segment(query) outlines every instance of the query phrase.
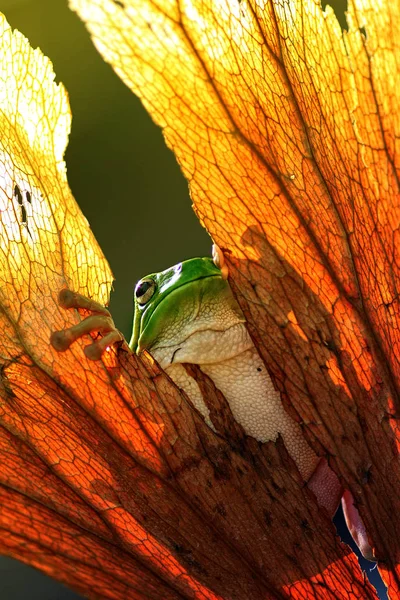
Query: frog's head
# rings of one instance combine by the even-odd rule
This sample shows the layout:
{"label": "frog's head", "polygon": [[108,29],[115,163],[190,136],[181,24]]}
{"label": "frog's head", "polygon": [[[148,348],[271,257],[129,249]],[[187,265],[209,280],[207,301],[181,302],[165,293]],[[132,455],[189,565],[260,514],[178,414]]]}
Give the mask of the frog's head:
{"label": "frog's head", "polygon": [[200,331],[224,331],[231,325],[245,320],[227,282],[211,258],[194,258],[178,264],[162,272],[149,275],[141,279],[136,285],[134,295],[134,322],[130,348],[137,353],[146,350],[155,356],[160,362],[164,362],[164,354],[166,363],[171,363],[174,359],[172,354],[193,335]]}

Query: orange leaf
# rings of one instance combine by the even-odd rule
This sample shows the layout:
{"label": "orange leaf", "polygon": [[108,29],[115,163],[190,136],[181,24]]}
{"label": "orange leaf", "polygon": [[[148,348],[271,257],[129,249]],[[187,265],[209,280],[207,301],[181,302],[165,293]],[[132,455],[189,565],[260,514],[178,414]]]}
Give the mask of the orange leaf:
{"label": "orange leaf", "polygon": [[399,109],[400,2],[357,0],[349,1],[348,32],[342,32],[331,9],[324,13],[316,0],[259,2],[197,1],[70,0],[71,5],[85,21],[101,54],[139,97],[164,132],[167,143],[173,149],[189,182],[196,212],[213,237],[228,255],[232,282],[248,320],[253,337],[291,412],[303,423],[305,434],[316,450],[328,456],[332,466],[355,497],[379,559],[385,561],[386,580],[393,598],[399,593],[399,522],[392,517],[399,513],[398,407],[399,399],[399,225],[400,221],[398,140],[400,132]]}
{"label": "orange leaf", "polygon": [[[245,440],[228,414],[227,428],[236,431],[235,448],[214,434],[152,362],[109,352],[102,363],[88,363],[79,344],[66,354],[57,354],[49,344],[50,332],[78,321],[79,315],[62,312],[56,301],[58,290],[66,285],[106,302],[111,280],[109,269],[67,187],[62,159],[69,125],[69,110],[63,88],[54,84],[51,64],[2,20],[1,174],[2,214],[0,233],[1,312],[0,460],[0,551],[36,566],[92,598],[274,598],[303,593],[303,587],[323,577],[346,590],[373,598],[373,592],[356,568],[354,557],[339,545],[328,518],[318,512],[313,498],[302,489],[302,484],[282,445],[261,448],[251,440]],[[349,573],[343,578],[334,563],[341,556]]]}
{"label": "orange leaf", "polygon": [[[281,443],[261,446],[244,437],[224,404],[226,431],[232,433],[231,442],[214,434],[152,361],[110,351],[101,363],[88,363],[82,351],[82,341],[65,354],[57,354],[49,344],[50,332],[77,322],[80,316],[60,310],[56,298],[59,288],[67,286],[106,302],[111,280],[109,269],[67,187],[62,159],[69,123],[69,110],[63,88],[54,84],[51,64],[2,20],[1,173],[2,215],[0,231],[1,318],[0,455],[0,551],[32,564],[75,588],[89,598],[244,599],[303,597],[310,589],[317,598],[335,597],[338,588],[349,597],[376,597],[358,570],[354,556],[338,543],[330,520],[320,512]],[[217,394],[215,401],[225,403]]]}

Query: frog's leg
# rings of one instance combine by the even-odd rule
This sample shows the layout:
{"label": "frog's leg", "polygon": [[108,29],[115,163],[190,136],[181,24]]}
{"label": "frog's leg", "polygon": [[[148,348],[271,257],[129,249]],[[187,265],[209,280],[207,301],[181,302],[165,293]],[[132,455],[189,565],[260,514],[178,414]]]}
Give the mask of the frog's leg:
{"label": "frog's leg", "polygon": [[116,328],[110,313],[105,307],[95,301],[85,297],[68,289],[62,289],[58,298],[60,306],[67,309],[72,308],[84,310],[93,313],[74,326],[60,331],[53,332],[50,339],[51,344],[57,351],[62,352],[67,350],[74,341],[86,334],[97,332],[101,333],[102,337],[95,340],[84,348],[85,355],[91,360],[99,360],[107,348],[116,343],[122,343],[125,341],[123,335]]}

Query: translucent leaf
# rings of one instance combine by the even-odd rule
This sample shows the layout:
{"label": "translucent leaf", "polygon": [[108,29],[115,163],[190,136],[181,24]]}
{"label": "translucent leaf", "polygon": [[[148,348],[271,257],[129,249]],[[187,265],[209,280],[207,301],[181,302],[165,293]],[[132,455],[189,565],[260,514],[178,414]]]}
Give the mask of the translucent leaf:
{"label": "translucent leaf", "polygon": [[323,453],[355,497],[394,598],[399,592],[399,521],[392,516],[399,514],[398,406],[399,400],[399,148],[400,2],[357,0],[349,1],[348,32],[343,33],[330,7],[324,13],[316,0],[263,2],[195,1],[71,0],[70,4],[85,21],[100,52],[137,95],[164,132],[167,143],[173,149],[189,182],[196,213],[229,258],[232,281],[257,345],[291,413],[303,423],[305,435],[318,452]]}
{"label": "translucent leaf", "polygon": [[80,342],[67,353],[57,354],[49,344],[50,333],[78,321],[80,316],[60,309],[57,303],[58,290],[66,286],[106,302],[111,282],[110,271],[68,189],[62,159],[69,126],[69,111],[64,88],[54,85],[51,64],[37,51],[32,51],[24,37],[12,32],[2,17],[1,189],[0,266],[1,371],[0,402],[0,551],[24,561],[67,583],[89,598],[167,598],[249,598],[301,597],[307,589],[325,590],[325,583],[371,599],[374,594],[357,569],[355,557],[339,544],[329,519],[318,511],[313,498],[304,488],[281,443],[261,448],[252,440],[244,438],[221,398],[210,388],[208,392],[220,404],[230,442],[215,435],[148,357],[141,360],[122,352],[109,351],[102,363],[87,362]]}

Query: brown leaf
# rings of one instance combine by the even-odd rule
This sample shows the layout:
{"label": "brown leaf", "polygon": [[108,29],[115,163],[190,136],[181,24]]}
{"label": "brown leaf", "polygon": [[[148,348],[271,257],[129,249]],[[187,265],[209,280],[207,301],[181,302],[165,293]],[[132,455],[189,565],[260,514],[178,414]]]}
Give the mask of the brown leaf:
{"label": "brown leaf", "polygon": [[317,451],[328,456],[331,464],[357,500],[393,598],[399,593],[399,536],[399,470],[398,451],[399,351],[399,163],[397,141],[399,134],[399,78],[400,2],[349,1],[348,32],[342,33],[331,8],[324,13],[314,0],[275,2],[214,2],[71,0],[71,5],[85,21],[101,54],[140,98],[156,122],[163,128],[167,143],[173,149],[189,182],[196,212],[213,237],[228,255],[233,286],[248,318],[251,333],[290,410],[303,423],[305,434]]}

